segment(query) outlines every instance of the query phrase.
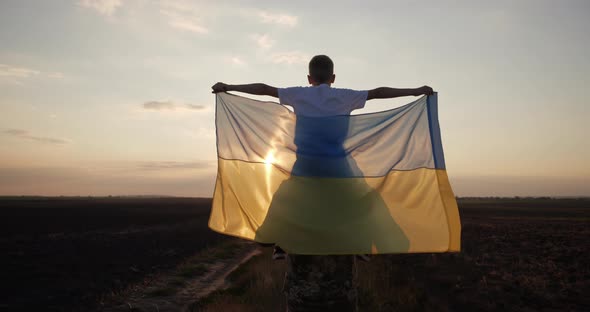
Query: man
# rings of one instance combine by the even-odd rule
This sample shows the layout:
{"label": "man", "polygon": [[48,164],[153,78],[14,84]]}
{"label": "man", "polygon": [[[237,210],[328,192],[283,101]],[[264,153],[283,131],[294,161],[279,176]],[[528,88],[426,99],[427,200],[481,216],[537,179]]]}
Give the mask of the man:
{"label": "man", "polygon": [[[303,117],[324,117],[344,115],[349,115],[353,110],[363,108],[367,100],[410,96],[431,95],[434,91],[428,86],[412,89],[403,89],[384,87],[362,91],[330,87],[335,80],[334,65],[331,59],[325,55],[318,55],[313,57],[309,63],[308,81],[311,87],[300,87],[278,88],[260,83],[237,85],[230,85],[220,82],[212,86],[213,93],[229,91],[235,91],[258,95],[265,95],[279,98],[281,104],[292,106],[296,115]],[[320,256],[312,255],[299,255],[289,254],[287,258],[288,266],[285,287],[288,311],[355,311],[357,296],[354,281],[354,257],[343,255]],[[294,167],[294,171],[304,176],[314,170],[316,174],[326,175],[326,168],[314,168],[314,164],[305,163],[299,157]],[[274,258],[280,258],[283,253],[281,248],[276,247]],[[337,170],[346,170],[339,166]]]}

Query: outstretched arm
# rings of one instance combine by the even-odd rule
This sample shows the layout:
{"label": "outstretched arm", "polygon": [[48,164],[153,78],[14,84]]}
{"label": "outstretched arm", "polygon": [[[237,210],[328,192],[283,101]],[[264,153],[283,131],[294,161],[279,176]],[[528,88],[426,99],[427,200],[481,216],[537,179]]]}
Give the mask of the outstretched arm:
{"label": "outstretched arm", "polygon": [[255,95],[266,95],[276,97],[278,97],[278,92],[277,88],[262,83],[258,83],[238,85],[230,85],[223,83],[219,82],[212,86],[212,93],[224,92],[229,91],[235,91],[247,93]]}
{"label": "outstretched arm", "polygon": [[385,87],[375,88],[377,89],[369,90],[368,93],[367,100],[376,99],[392,98],[406,96],[433,95],[433,89],[427,85],[422,87],[413,89],[401,89]]}

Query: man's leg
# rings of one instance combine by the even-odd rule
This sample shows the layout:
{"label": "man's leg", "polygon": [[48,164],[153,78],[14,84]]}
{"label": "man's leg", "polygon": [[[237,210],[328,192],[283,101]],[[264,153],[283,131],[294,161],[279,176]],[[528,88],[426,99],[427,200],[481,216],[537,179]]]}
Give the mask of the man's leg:
{"label": "man's leg", "polygon": [[287,308],[289,312],[307,311],[357,311],[357,292],[355,283],[354,256],[323,256],[293,255],[289,254],[287,257],[287,270],[284,290],[286,295],[287,303]]}

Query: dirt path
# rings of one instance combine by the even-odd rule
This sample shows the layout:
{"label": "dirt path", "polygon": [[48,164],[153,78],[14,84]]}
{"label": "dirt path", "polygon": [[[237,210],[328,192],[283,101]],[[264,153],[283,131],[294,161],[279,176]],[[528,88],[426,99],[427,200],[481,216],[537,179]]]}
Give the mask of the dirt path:
{"label": "dirt path", "polygon": [[240,241],[230,245],[226,245],[211,249],[194,256],[185,263],[172,271],[164,273],[152,280],[146,282],[142,285],[137,285],[129,290],[111,306],[106,306],[99,311],[109,312],[138,311],[170,312],[187,311],[191,304],[217,290],[223,289],[227,287],[226,277],[252,257],[261,253],[261,251],[254,242]]}

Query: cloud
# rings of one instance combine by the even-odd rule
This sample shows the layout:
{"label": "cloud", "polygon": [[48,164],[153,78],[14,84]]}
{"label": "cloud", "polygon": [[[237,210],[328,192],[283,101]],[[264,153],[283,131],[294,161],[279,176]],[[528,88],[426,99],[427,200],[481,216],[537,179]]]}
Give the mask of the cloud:
{"label": "cloud", "polygon": [[27,131],[20,129],[8,129],[4,131],[4,133],[9,134],[15,136],[22,136],[27,134]]}
{"label": "cloud", "polygon": [[184,104],[184,108],[190,109],[193,110],[204,110],[205,108],[206,107],[202,105],[190,104]]}
{"label": "cloud", "polygon": [[145,109],[158,110],[173,110],[176,108],[176,104],[175,104],[171,102],[153,101],[149,101],[142,104]]}
{"label": "cloud", "polygon": [[199,34],[205,34],[209,33],[209,29],[202,25],[199,20],[197,9],[186,3],[172,2],[165,1],[161,3],[162,8],[160,9],[160,13],[167,17],[169,26],[182,31],[186,31]]}
{"label": "cloud", "polygon": [[259,48],[264,49],[268,49],[272,47],[274,45],[275,41],[270,38],[267,34],[262,35],[258,34],[255,34],[252,36]]}
{"label": "cloud", "polygon": [[131,171],[122,171],[105,167],[100,165],[92,168],[84,167],[28,167],[8,168],[0,165],[0,195],[45,195],[50,196],[69,195],[73,196],[86,195],[100,196],[111,195],[149,195],[200,196],[211,197],[215,183],[215,168],[213,164],[210,170],[173,170],[151,171],[141,170],[136,167]]}
{"label": "cloud", "polygon": [[205,106],[201,105],[191,104],[181,104],[175,103],[171,101],[149,101],[142,104],[143,108],[147,110],[175,110],[179,109],[198,110],[204,110]]}
{"label": "cloud", "polygon": [[65,77],[63,73],[59,72],[48,72],[50,73],[46,73],[46,76],[50,78],[59,79],[63,79]]}
{"label": "cloud", "polygon": [[185,169],[209,169],[215,167],[216,164],[215,161],[198,161],[190,162],[168,161],[149,161],[147,162],[140,162],[137,167],[142,170],[162,170]]}
{"label": "cloud", "polygon": [[299,51],[289,51],[287,52],[280,52],[271,54],[270,58],[273,63],[278,64],[304,64],[308,62],[310,58],[309,54]]}
{"label": "cloud", "polygon": [[103,15],[109,16],[113,14],[117,8],[122,5],[122,0],[81,0],[79,3],[81,6],[92,9]]}
{"label": "cloud", "polygon": [[32,135],[29,131],[20,129],[8,129],[3,131],[4,134],[7,135],[22,139],[35,141],[37,142],[53,144],[66,144],[72,142],[67,139],[57,138],[38,136]]}
{"label": "cloud", "polygon": [[27,78],[38,75],[42,72],[32,69],[20,67],[16,67],[5,64],[0,64],[0,76],[4,77],[21,78]]}
{"label": "cloud", "polygon": [[0,80],[6,80],[19,85],[23,85],[22,80],[31,78],[36,77],[44,77],[54,79],[64,79],[64,74],[60,72],[43,72],[39,70],[23,67],[14,66],[6,64],[0,64]]}
{"label": "cloud", "polygon": [[261,11],[257,14],[262,23],[282,25],[292,27],[296,26],[298,22],[298,18],[299,17],[285,14],[275,14],[265,11]]}
{"label": "cloud", "polygon": [[206,28],[198,24],[194,21],[192,21],[183,17],[169,15],[169,25],[174,28],[186,31],[202,34],[206,34],[210,31]]}
{"label": "cloud", "polygon": [[246,65],[246,62],[241,59],[242,58],[236,57],[231,57],[229,61],[233,64],[236,65],[241,66]]}

